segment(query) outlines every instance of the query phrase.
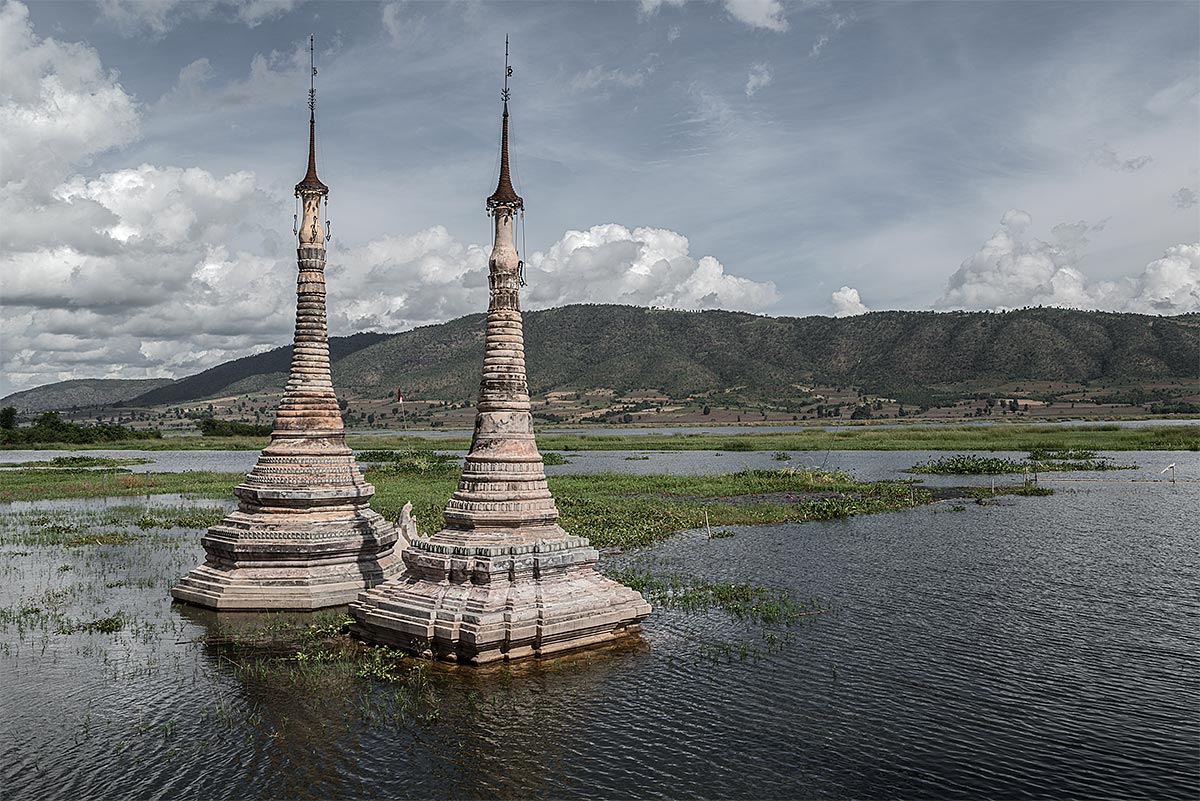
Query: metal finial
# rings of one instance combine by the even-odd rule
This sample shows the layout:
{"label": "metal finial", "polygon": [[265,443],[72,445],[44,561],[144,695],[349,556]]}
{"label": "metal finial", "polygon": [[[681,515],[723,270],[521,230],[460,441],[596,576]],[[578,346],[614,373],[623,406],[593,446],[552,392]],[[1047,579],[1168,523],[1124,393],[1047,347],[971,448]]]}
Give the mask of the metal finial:
{"label": "metal finial", "polygon": [[310,109],[310,118],[315,114],[315,77],[318,71],[315,66],[315,35],[310,34],[310,67],[311,71],[310,80],[310,87],[308,104]]}
{"label": "metal finial", "polygon": [[509,64],[509,38],[506,33],[505,50],[505,66],[504,85],[502,91],[502,99],[506,104],[510,98],[510,91],[508,85],[508,79],[513,73],[513,69]]}

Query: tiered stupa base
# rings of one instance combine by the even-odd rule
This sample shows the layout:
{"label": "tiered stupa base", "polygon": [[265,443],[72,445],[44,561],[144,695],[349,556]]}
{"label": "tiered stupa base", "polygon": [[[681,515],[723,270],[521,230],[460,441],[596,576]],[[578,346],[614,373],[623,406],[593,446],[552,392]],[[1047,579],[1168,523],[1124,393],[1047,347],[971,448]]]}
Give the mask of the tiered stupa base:
{"label": "tiered stupa base", "polygon": [[273,444],[266,449],[244,483],[235,489],[240,505],[201,539],[207,561],[184,577],[170,592],[180,601],[222,611],[311,610],[348,604],[361,592],[397,575],[403,566],[397,548],[399,534],[394,526],[368,507],[375,489],[364,480],[340,431],[323,436],[288,437],[277,432]]}
{"label": "tiered stupa base", "polygon": [[352,632],[371,641],[392,645],[416,654],[472,664],[536,656],[605,643],[640,632],[640,623],[652,610],[639,593],[601,575],[594,569],[598,554],[584,538],[569,535],[556,525],[486,532],[445,530],[429,539],[415,539],[403,553],[406,570],[402,575],[366,592],[351,606]]}

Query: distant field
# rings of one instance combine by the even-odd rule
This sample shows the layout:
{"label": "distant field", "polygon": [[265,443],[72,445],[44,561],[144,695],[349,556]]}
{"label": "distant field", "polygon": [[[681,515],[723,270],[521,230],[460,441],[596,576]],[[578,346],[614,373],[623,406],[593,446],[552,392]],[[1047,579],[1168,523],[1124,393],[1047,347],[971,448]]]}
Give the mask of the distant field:
{"label": "distant field", "polygon": [[[1079,449],[1100,450],[1200,450],[1200,425],[1149,426],[1134,428],[1108,424],[1065,426],[1009,424],[997,425],[849,427],[831,432],[820,428],[798,431],[727,434],[711,433],[640,434],[624,431],[600,435],[585,435],[545,432],[537,438],[542,450],[667,450],[761,451],[858,450],[931,450],[1014,451]],[[42,445],[39,449],[52,450],[117,449],[150,450],[259,450],[267,444],[267,438],[243,437],[179,437],[82,446],[63,443]],[[467,450],[469,437],[423,437],[410,435],[350,436],[347,442],[356,449],[380,449]]]}

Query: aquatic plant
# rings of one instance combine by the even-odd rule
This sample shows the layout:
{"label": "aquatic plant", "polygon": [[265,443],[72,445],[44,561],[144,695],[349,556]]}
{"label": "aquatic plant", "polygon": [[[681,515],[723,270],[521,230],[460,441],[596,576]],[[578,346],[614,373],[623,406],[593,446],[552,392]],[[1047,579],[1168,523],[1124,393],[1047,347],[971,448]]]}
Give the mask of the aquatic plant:
{"label": "aquatic plant", "polygon": [[910,468],[905,472],[925,474],[988,474],[993,475],[1031,472],[1098,471],[1136,469],[1136,465],[1115,464],[1103,458],[1095,459],[1095,452],[1077,450],[1059,451],[1033,450],[1028,459],[1016,460],[975,455],[959,455],[932,460]]}
{"label": "aquatic plant", "polygon": [[458,459],[455,455],[436,451],[411,449],[401,451],[381,450],[364,451],[356,455],[359,460],[370,464],[369,470],[378,475],[410,475],[431,476],[436,475],[445,476],[456,475],[459,471]]}
{"label": "aquatic plant", "polygon": [[605,571],[608,576],[642,593],[653,604],[692,613],[720,608],[738,618],[757,623],[776,623],[791,624],[803,617],[828,611],[827,606],[815,599],[799,600],[786,590],[741,583],[715,583],[687,577],[675,576],[658,577],[643,571],[628,569]]}
{"label": "aquatic plant", "polygon": [[542,460],[544,465],[563,465],[571,463],[560,453],[551,451],[542,453]]}

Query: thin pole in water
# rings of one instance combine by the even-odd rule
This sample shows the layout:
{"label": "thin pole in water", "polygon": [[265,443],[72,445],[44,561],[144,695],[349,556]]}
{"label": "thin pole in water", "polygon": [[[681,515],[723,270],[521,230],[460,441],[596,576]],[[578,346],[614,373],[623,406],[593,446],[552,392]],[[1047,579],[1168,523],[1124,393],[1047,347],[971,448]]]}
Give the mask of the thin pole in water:
{"label": "thin pole in water", "polygon": [[706,509],[705,513],[705,522],[707,533],[707,539],[710,540],[712,539],[712,535],[708,512]]}

